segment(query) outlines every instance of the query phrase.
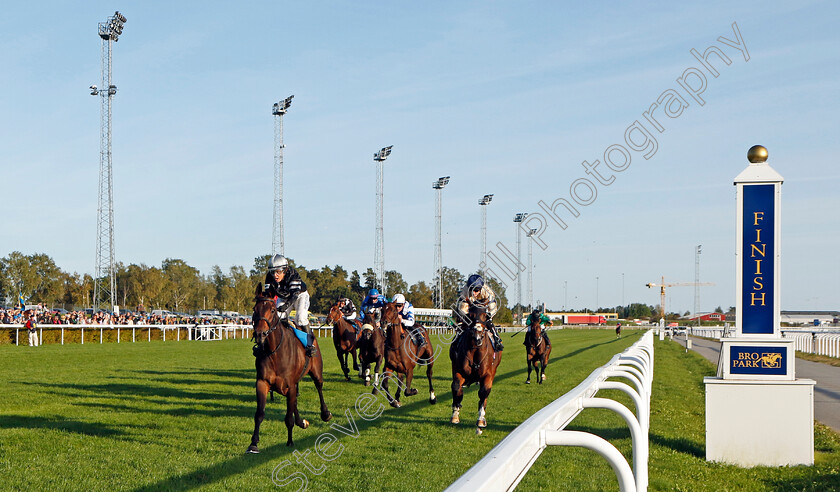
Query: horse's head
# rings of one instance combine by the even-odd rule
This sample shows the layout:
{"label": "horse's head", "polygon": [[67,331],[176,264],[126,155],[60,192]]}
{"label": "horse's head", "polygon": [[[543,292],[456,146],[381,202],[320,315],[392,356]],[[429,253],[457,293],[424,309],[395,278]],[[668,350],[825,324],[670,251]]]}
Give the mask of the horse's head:
{"label": "horse's head", "polygon": [[399,313],[395,303],[391,302],[392,303],[386,303],[382,311],[381,320],[385,323],[386,327],[390,325],[399,324],[400,322],[399,317]]}
{"label": "horse's head", "polygon": [[471,305],[468,312],[469,318],[473,321],[469,328],[470,328],[471,336],[475,342],[475,346],[479,347],[482,346],[484,335],[487,329],[487,325],[489,321],[489,315],[484,307],[476,305]]}
{"label": "horse's head", "polygon": [[341,311],[341,301],[337,301],[331,308],[327,317],[327,322],[334,325],[342,318],[343,314]]}
{"label": "horse's head", "polygon": [[257,284],[255,295],[255,302],[252,320],[254,331],[254,339],[257,345],[263,345],[271,332],[276,328],[279,322],[279,316],[273,299],[269,297],[263,292],[261,284]]}

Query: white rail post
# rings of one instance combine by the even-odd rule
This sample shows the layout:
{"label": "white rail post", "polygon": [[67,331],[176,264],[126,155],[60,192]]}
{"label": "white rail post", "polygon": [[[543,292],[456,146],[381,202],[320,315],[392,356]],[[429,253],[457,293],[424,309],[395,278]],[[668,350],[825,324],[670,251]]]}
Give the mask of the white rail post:
{"label": "white rail post", "polygon": [[19,345],[19,328],[16,328],[16,332],[15,343],[16,346]]}
{"label": "white rail post", "polygon": [[64,345],[64,328],[62,325],[61,330],[61,345]]}
{"label": "white rail post", "polygon": [[648,466],[648,436],[643,432],[640,422],[627,407],[616,401],[603,398],[593,398],[584,399],[582,403],[584,408],[599,408],[611,410],[619,414],[625,421],[630,429],[632,444],[633,470],[637,491],[646,490],[648,483],[647,464]]}
{"label": "white rail post", "polygon": [[617,476],[620,492],[636,492],[636,487],[630,467],[624,457],[611,443],[596,435],[577,431],[548,431],[541,431],[541,440],[547,445],[558,445],[583,447],[598,453],[608,461]]}
{"label": "white rail post", "polygon": [[120,327],[118,324],[117,329],[117,343],[120,343]]}
{"label": "white rail post", "polygon": [[136,341],[136,327],[132,326],[132,343],[135,343]]}

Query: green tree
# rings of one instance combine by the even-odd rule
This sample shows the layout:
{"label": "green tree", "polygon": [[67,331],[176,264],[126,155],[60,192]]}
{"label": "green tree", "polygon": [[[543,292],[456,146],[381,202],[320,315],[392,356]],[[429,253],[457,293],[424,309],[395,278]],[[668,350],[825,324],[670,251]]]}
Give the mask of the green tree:
{"label": "green tree", "polygon": [[0,260],[0,285],[3,291],[16,302],[19,295],[23,296],[25,302],[39,302],[47,304],[54,304],[62,299],[64,292],[64,285],[62,273],[49,256],[37,253],[27,256],[18,251],[14,251]]}
{"label": "green tree", "polygon": [[513,314],[511,310],[508,306],[508,301],[505,288],[500,281],[493,277],[488,277],[484,278],[487,284],[493,291],[496,295],[496,299],[499,309],[494,318],[494,322],[501,324],[508,324],[513,322]]}
{"label": "green tree", "polygon": [[713,312],[723,314],[723,311],[721,305],[714,309],[716,310]]}
{"label": "green tree", "polygon": [[415,307],[430,308],[434,308],[434,294],[433,290],[429,285],[422,281],[419,281],[411,286],[408,291],[408,299]]}
{"label": "green tree", "polygon": [[[447,306],[450,307],[454,305],[459,297],[461,288],[465,282],[465,278],[457,269],[449,267],[443,267],[441,268],[443,306]],[[433,280],[432,287],[438,285],[438,275],[436,274]]]}
{"label": "green tree", "polygon": [[390,297],[392,297],[399,293],[405,294],[408,290],[408,285],[401,273],[394,270],[390,270],[385,272],[386,283]]}
{"label": "green tree", "polygon": [[178,259],[168,258],[163,261],[161,269],[166,280],[166,286],[167,300],[174,311],[178,311],[185,308],[185,305],[194,298],[199,280],[199,274],[198,270],[190,266],[183,260]]}

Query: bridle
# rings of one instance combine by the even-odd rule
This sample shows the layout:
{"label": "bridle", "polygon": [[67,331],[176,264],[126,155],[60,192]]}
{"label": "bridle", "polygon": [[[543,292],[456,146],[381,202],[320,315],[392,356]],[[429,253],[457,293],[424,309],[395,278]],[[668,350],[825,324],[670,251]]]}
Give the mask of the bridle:
{"label": "bridle", "polygon": [[[264,345],[271,333],[281,327],[280,318],[277,314],[277,309],[272,298],[259,297],[255,299],[256,303],[254,310],[254,314],[252,321],[255,328],[254,335],[255,349]],[[264,316],[257,317],[257,305],[265,302],[271,302],[272,321]],[[266,332],[256,332],[256,326],[260,321],[264,321],[269,328]],[[281,345],[282,337],[282,330],[281,332],[281,340],[278,341],[274,349],[263,357],[269,357],[275,353]],[[258,342],[258,336],[260,340]]]}

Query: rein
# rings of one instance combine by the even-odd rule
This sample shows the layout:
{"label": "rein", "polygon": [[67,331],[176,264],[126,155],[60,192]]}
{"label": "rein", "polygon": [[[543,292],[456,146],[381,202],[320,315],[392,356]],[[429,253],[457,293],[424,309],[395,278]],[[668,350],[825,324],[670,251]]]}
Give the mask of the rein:
{"label": "rein", "polygon": [[[261,321],[265,321],[269,327],[268,331],[260,333],[254,332],[254,339],[255,343],[254,348],[255,358],[257,349],[262,350],[261,345],[267,341],[270,334],[282,326],[279,316],[277,314],[277,310],[271,299],[265,298],[258,298],[256,303],[268,302],[272,302],[273,324],[265,317],[261,316],[254,320],[254,327]],[[265,355],[260,355],[261,357],[268,358],[275,354],[281,345],[283,338],[283,333],[281,329],[280,336],[280,340],[278,340],[274,349],[269,353]],[[257,335],[264,336],[262,344],[256,342]]]}

